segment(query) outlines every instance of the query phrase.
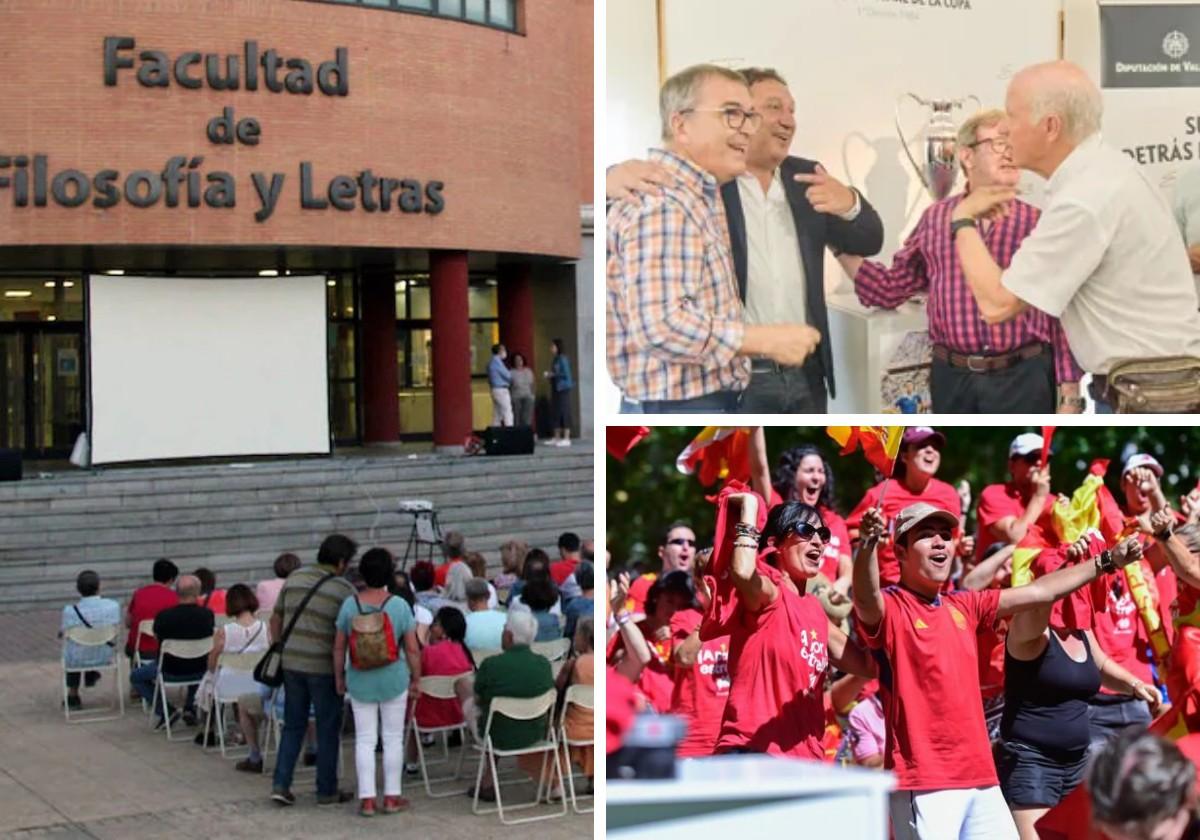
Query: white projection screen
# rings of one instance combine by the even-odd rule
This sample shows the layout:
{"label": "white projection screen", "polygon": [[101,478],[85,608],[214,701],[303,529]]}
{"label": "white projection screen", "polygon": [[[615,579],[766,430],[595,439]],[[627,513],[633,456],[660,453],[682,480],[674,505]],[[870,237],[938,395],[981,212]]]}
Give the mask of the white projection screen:
{"label": "white projection screen", "polygon": [[92,461],[97,464],[161,459],[280,454],[327,454],[329,450],[325,292],[325,277],[200,278],[91,275],[89,290],[89,323]]}

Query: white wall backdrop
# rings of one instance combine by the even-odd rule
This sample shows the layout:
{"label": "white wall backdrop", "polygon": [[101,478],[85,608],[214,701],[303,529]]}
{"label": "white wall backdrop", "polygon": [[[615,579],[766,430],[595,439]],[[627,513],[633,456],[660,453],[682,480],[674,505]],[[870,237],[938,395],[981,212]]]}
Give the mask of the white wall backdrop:
{"label": "white wall backdrop", "polygon": [[92,405],[92,457],[94,463],[234,455],[325,453],[329,451],[325,290],[324,277],[239,278],[229,279],[92,275],[89,288],[89,334]]}

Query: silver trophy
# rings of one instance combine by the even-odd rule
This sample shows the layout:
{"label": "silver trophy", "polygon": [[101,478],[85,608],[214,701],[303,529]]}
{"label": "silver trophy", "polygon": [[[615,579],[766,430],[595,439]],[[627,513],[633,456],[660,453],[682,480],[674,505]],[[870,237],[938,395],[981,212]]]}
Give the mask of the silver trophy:
{"label": "silver trophy", "polygon": [[[957,147],[958,126],[951,112],[962,108],[972,99],[979,108],[982,104],[978,97],[972,95],[956,100],[926,100],[912,93],[905,93],[897,99],[895,115],[896,127],[906,155],[931,197],[936,201],[946,198],[952,191],[958,174]],[[924,142],[924,156],[919,163],[909,145],[909,136],[902,127],[901,107],[907,98],[930,110],[929,120],[919,136]]]}

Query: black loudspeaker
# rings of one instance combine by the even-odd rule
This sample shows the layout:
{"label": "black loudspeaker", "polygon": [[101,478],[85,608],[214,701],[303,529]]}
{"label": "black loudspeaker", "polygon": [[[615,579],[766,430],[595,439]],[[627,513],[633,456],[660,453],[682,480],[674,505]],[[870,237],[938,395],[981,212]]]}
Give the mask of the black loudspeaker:
{"label": "black loudspeaker", "polygon": [[534,430],[530,427],[490,427],[485,430],[483,437],[486,455],[503,455],[532,454],[534,450]]}
{"label": "black loudspeaker", "polygon": [[22,479],[22,454],[20,449],[0,449],[0,481],[18,481]]}

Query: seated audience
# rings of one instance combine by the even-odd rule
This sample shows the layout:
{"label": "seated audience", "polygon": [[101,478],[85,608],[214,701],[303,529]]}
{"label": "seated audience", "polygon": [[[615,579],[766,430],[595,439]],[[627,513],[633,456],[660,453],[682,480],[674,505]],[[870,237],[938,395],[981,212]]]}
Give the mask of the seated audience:
{"label": "seated audience", "polygon": [[520,598],[521,608],[514,605],[511,611],[532,611],[538,626],[535,642],[550,641],[562,637],[561,612],[559,592],[547,572],[535,573],[527,581]]}
{"label": "seated audience", "polygon": [[467,584],[468,612],[465,618],[465,642],[468,647],[475,650],[499,650],[505,622],[505,614],[488,606],[488,598],[489,590],[486,581],[481,578],[474,578]]}
{"label": "seated audience", "polygon": [[[431,630],[431,644],[421,651],[421,673],[423,677],[438,676],[450,676],[473,673],[475,664],[472,654],[465,644],[466,620],[461,611],[452,607],[443,607],[435,617]],[[457,699],[442,699],[419,695],[414,699],[412,712],[418,724],[425,728],[452,726],[463,723],[472,704],[473,678],[468,676],[456,681]],[[416,740],[410,740],[406,747],[409,772],[418,772]]]}
{"label": "seated audience", "polygon": [[[478,731],[483,737],[492,701],[498,697],[529,698],[537,697],[555,688],[550,663],[546,658],[534,653],[530,647],[537,633],[537,622],[527,610],[508,613],[502,641],[503,652],[480,663],[474,686],[476,705],[479,711]],[[530,720],[512,720],[498,714],[492,722],[490,733],[493,746],[499,749],[515,749],[532,745],[546,736],[548,722],[545,716]],[[486,764],[480,790],[480,800],[491,802],[495,800],[494,783]]]}
{"label": "seated audience", "polygon": [[[226,615],[233,621],[217,627],[214,633],[214,644],[208,660],[208,672],[216,677],[213,682],[213,695],[216,700],[225,699],[256,691],[258,684],[254,679],[252,671],[230,669],[219,664],[221,653],[238,654],[264,654],[270,644],[268,624],[256,617],[259,604],[253,591],[246,584],[236,584],[226,593]],[[208,746],[214,746],[218,743],[215,722],[209,732]],[[196,744],[204,743],[204,732],[196,736]]]}
{"label": "seated audience", "polygon": [[130,628],[126,644],[125,653],[133,660],[135,652],[139,652],[144,662],[157,658],[158,642],[153,636],[145,635],[138,639],[138,627],[142,621],[155,619],[159,612],[178,603],[178,596],[175,590],[175,585],[178,574],[178,566],[166,559],[159,559],[153,564],[152,575],[153,582],[136,590],[129,601],[126,616],[126,626]]}
{"label": "seated audience", "polygon": [[[212,611],[197,604],[201,591],[201,581],[194,575],[179,576],[176,588],[179,604],[160,611],[154,621],[154,633],[159,642],[172,639],[197,640],[212,637],[214,632],[214,619]],[[161,698],[156,696],[155,685],[160,663],[153,661],[134,669],[130,675],[130,681],[142,699],[148,702],[153,701],[159,727],[163,726],[168,713],[173,723],[180,710],[162,709]],[[166,654],[162,661],[164,679],[180,681],[200,680],[207,669],[207,657],[180,659]],[[188,686],[183,716],[187,725],[195,725],[194,701],[197,685]]]}
{"label": "seated audience", "polygon": [[200,606],[210,609],[215,616],[225,616],[226,591],[216,589],[216,574],[205,567],[201,567],[194,572],[195,576],[201,581],[201,596],[198,602]]}
{"label": "seated audience", "polygon": [[283,553],[278,556],[274,562],[273,569],[275,577],[258,583],[255,592],[255,596],[259,603],[259,611],[266,613],[271,612],[288,575],[301,566],[301,559],[292,553]]}
{"label": "seated audience", "polygon": [[408,574],[403,571],[396,571],[393,580],[393,584],[389,587],[389,591],[405,600],[413,610],[416,623],[416,630],[418,642],[422,647],[428,643],[430,627],[433,621],[433,615],[428,609],[417,602]]}
{"label": "seated audience", "polygon": [[447,576],[446,584],[443,590],[443,598],[446,606],[451,606],[464,612],[467,602],[466,585],[473,577],[471,570],[465,562],[455,563]]}
{"label": "seated audience", "polygon": [[[120,624],[120,608],[117,602],[111,599],[100,597],[100,577],[95,571],[87,570],[78,573],[76,586],[80,597],[79,602],[64,607],[61,619],[60,638],[68,629],[79,626],[90,627],[114,626]],[[67,640],[65,652],[66,667],[75,668],[110,666],[113,661],[114,648],[110,645],[96,646],[82,646]],[[79,690],[81,673],[76,672],[65,674],[68,691],[67,704],[70,709],[82,708]],[[101,674],[97,671],[88,671],[82,675],[84,684],[90,688],[100,680]]]}
{"label": "seated audience", "polygon": [[[589,615],[579,619],[573,637],[573,653],[560,671],[556,682],[561,692],[571,685],[594,685],[594,618]],[[593,739],[594,711],[572,704],[566,710],[563,722],[567,738],[574,740]],[[580,767],[590,784],[594,776],[593,762],[594,754],[593,746],[570,747],[570,760]],[[565,774],[570,768],[564,768]]]}
{"label": "seated audience", "polygon": [[[469,552],[466,556],[466,562],[473,576],[486,580],[487,576],[487,564],[486,560],[482,554],[478,552]],[[499,607],[499,601],[498,594],[494,586],[489,581],[488,586],[489,590],[488,609],[496,609]]]}
{"label": "seated audience", "polygon": [[580,562],[581,540],[577,534],[570,532],[565,532],[558,538],[558,548],[560,555],[560,559],[550,565],[550,573],[555,585],[559,587],[564,602],[578,596],[579,592],[574,580],[574,573]]}
{"label": "seated audience", "polygon": [[508,590],[521,579],[524,561],[529,549],[526,543],[516,540],[510,540],[500,545],[500,554],[502,571],[492,581],[499,595],[507,603],[509,595]]}
{"label": "seated audience", "polygon": [[444,534],[442,546],[445,561],[435,569],[435,586],[444,587],[451,567],[464,562],[466,552],[465,547],[465,538],[460,532],[451,531]]}
{"label": "seated audience", "polygon": [[[533,549],[527,554],[524,564],[521,580],[511,588],[508,609],[529,609],[522,596],[530,578],[549,580],[553,587],[553,582],[549,574],[549,567],[550,563],[548,555],[540,549]],[[562,615],[561,606],[557,601],[550,611],[557,616]]]}
{"label": "seated audience", "polygon": [[563,611],[565,620],[564,637],[573,639],[577,621],[584,617],[592,617],[594,613],[594,571],[593,566],[590,562],[584,561],[576,569],[573,576],[580,594],[566,602]]}

